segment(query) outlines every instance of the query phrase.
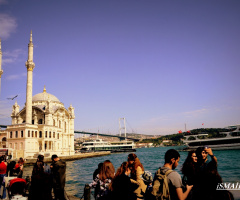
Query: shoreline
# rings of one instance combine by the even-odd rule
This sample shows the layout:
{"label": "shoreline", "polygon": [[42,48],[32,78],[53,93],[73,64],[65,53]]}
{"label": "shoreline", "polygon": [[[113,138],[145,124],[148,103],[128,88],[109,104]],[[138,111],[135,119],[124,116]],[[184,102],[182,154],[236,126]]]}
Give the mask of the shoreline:
{"label": "shoreline", "polygon": [[[107,152],[97,152],[85,153],[81,153],[73,155],[67,156],[59,156],[60,159],[64,161],[69,161],[78,160],[86,158],[96,157],[109,155],[112,153],[109,151],[105,151]],[[24,164],[28,165],[32,165],[33,164],[36,162],[37,158],[28,158],[26,159]],[[45,157],[44,160],[45,163],[50,163],[52,162],[51,157]]]}

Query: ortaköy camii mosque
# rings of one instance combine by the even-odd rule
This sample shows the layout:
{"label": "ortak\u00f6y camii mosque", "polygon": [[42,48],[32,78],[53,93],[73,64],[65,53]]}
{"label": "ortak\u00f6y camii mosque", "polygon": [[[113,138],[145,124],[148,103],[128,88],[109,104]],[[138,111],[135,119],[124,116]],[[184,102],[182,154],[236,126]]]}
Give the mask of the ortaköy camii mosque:
{"label": "ortak\u00f6y camii mosque", "polygon": [[45,86],[44,87],[43,92],[32,96],[32,86],[33,72],[35,65],[33,61],[33,52],[32,31],[30,37],[30,41],[28,45],[28,59],[26,62],[27,73],[26,102],[25,107],[21,109],[17,103],[13,104],[11,117],[12,119],[12,124],[7,126],[6,131],[6,141],[7,148],[12,149],[13,158],[19,157],[30,158],[35,157],[39,154],[45,155],[45,157],[51,156],[52,154],[63,155],[74,155],[74,109],[71,105],[68,109],[65,108],[63,103],[56,97],[54,95],[47,93]]}

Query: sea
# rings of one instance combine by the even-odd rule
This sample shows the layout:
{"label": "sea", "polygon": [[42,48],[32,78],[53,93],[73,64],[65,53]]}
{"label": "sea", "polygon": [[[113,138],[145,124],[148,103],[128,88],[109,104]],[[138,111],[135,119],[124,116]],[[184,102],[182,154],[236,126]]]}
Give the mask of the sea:
{"label": "sea", "polygon": [[[93,173],[98,166],[99,163],[109,159],[113,163],[115,170],[120,166],[122,162],[127,161],[128,153],[115,153],[105,156],[88,158],[72,161],[67,161],[66,184],[65,189],[69,195],[72,195],[82,199],[85,185],[91,183],[93,178]],[[180,151],[183,147],[178,146],[174,147],[164,147],[142,148],[137,149],[136,154],[140,160],[144,167],[145,171],[150,171],[154,175],[159,167],[163,166],[164,162],[164,157],[165,153],[168,149],[173,148],[179,151],[180,155],[180,159],[178,167],[175,170],[179,172],[182,177],[181,171],[181,167],[187,156],[188,152]],[[218,171],[222,178],[224,183],[240,183],[240,160],[239,158],[240,150],[221,150],[216,151],[212,151],[217,158],[218,162]],[[240,200],[240,190],[230,190],[234,196],[234,200]],[[24,169],[24,177],[31,175],[32,166],[26,166]],[[92,195],[91,198],[93,200],[94,198]]]}

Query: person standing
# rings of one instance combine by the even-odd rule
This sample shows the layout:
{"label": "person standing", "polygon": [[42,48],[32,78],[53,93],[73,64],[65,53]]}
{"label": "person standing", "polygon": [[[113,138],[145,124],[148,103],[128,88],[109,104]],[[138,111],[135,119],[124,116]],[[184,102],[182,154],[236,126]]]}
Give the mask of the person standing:
{"label": "person standing", "polygon": [[188,155],[185,161],[184,162],[181,170],[183,175],[182,181],[184,185],[184,186],[189,185],[193,185],[193,187],[189,194],[187,199],[190,200],[195,198],[193,196],[195,188],[197,181],[198,168],[197,167],[197,159],[196,152],[192,150],[193,151],[189,151]]}
{"label": "person standing", "polygon": [[129,170],[128,162],[123,162],[119,168],[118,169],[115,176],[112,181],[109,187],[112,193],[111,199],[118,200],[124,200],[122,199],[131,200],[135,200],[135,196],[133,192],[136,188],[138,188],[139,183],[131,179],[130,178],[129,176],[131,172],[130,168]]}
{"label": "person standing", "polygon": [[50,174],[44,171],[44,162],[38,159],[33,168],[32,174],[30,191],[29,195],[28,200],[52,200],[52,196],[51,192],[52,188],[52,180],[50,176],[51,176]]}
{"label": "person standing", "polygon": [[4,177],[6,176],[7,170],[7,162],[6,164],[4,156],[1,156],[0,159],[0,192],[2,187],[3,187],[2,199],[5,199],[6,197],[6,191]]}
{"label": "person standing", "polygon": [[180,159],[180,154],[174,149],[169,149],[165,154],[165,163],[163,167],[159,168],[155,175],[153,185],[153,189],[152,193],[155,197],[156,196],[162,192],[164,191],[159,191],[159,182],[157,178],[158,176],[161,177],[161,175],[167,175],[167,178],[170,196],[171,200],[185,200],[187,197],[193,186],[191,185],[192,186],[187,185],[186,187],[186,191],[184,192],[183,193],[182,186],[182,180],[180,174],[174,170],[178,165],[178,163]]}
{"label": "person standing", "polygon": [[66,163],[59,158],[55,153],[53,156],[52,154],[52,162],[51,166],[50,166],[53,178],[53,187],[55,198],[55,200],[65,200],[65,196],[64,191],[66,175]]}
{"label": "person standing", "polygon": [[95,199],[98,200],[105,200],[110,198],[110,195],[109,186],[111,183],[111,182],[115,175],[115,169],[113,165],[109,160],[106,160],[104,161],[99,173],[92,182],[92,183],[89,184],[90,188],[97,188],[96,192],[95,193]]}
{"label": "person standing", "polygon": [[136,181],[138,182],[139,186],[134,192],[136,196],[137,199],[143,199],[147,188],[147,185],[146,185],[141,177],[144,172],[144,168],[142,164],[136,154],[132,153],[128,155],[128,159],[129,167],[131,170],[131,178]]}

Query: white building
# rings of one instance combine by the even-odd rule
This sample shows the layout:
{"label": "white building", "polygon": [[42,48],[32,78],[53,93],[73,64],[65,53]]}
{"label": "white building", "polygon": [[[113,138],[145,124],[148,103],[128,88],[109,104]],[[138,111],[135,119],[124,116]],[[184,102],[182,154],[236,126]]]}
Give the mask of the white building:
{"label": "white building", "polygon": [[6,130],[2,131],[2,138],[4,138],[4,134],[6,134],[6,144],[8,149],[13,149],[13,157],[22,157],[26,158],[35,156],[39,154],[42,154],[46,156],[51,156],[52,154],[63,155],[74,155],[74,109],[71,105],[68,109],[65,108],[63,103],[59,101],[59,99],[53,95],[46,92],[46,88],[44,86],[43,92],[32,96],[32,73],[35,66],[33,59],[33,54],[32,31],[30,37],[30,41],[28,45],[28,59],[26,63],[27,73],[26,103],[21,110],[17,102],[13,105],[11,117],[12,119],[12,124],[8,126]]}

